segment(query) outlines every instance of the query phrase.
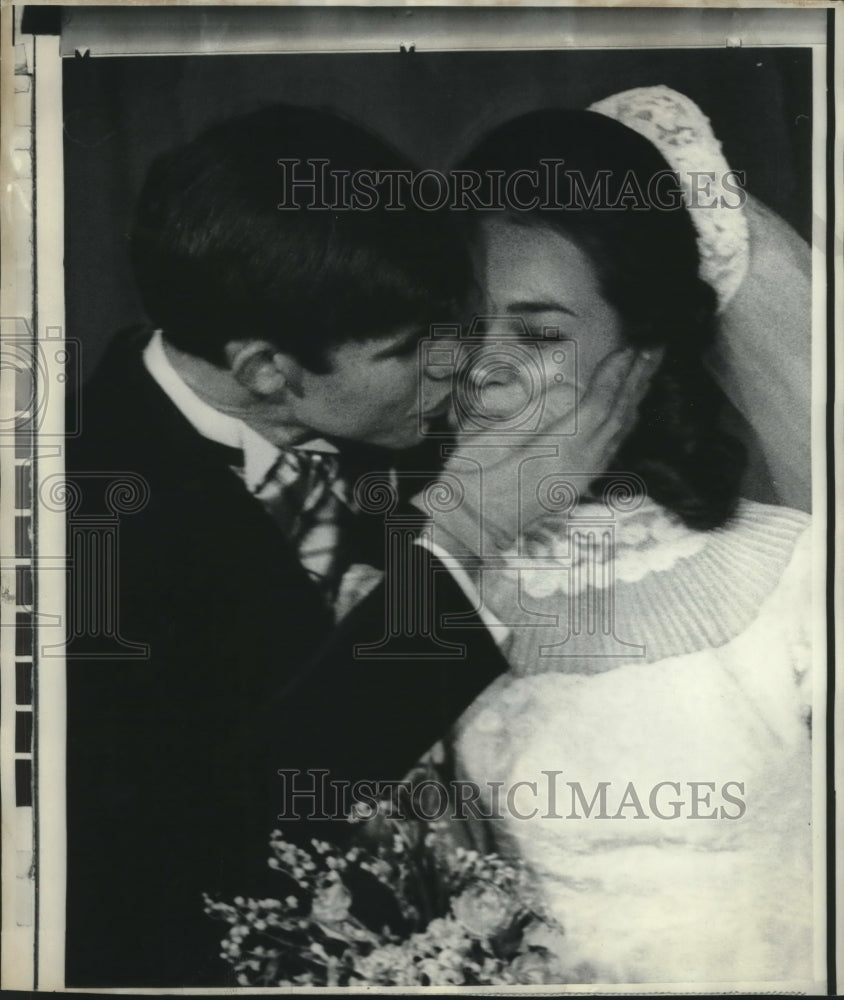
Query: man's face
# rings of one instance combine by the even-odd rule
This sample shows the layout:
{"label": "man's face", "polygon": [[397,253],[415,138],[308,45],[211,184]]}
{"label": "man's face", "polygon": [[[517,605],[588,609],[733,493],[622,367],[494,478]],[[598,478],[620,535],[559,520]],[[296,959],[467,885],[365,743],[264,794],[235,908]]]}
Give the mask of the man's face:
{"label": "man's face", "polygon": [[297,422],[319,434],[392,449],[405,449],[418,445],[423,438],[424,422],[444,412],[450,393],[450,379],[438,379],[420,371],[418,356],[418,343],[428,332],[424,326],[411,325],[371,340],[343,343],[329,353],[332,370],[323,374],[304,371],[300,386],[301,392],[294,405]]}

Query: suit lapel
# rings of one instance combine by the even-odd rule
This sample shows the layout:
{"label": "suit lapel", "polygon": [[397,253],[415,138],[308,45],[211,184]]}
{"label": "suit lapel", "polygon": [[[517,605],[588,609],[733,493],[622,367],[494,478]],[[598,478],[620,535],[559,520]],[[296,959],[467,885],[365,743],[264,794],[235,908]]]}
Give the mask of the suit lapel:
{"label": "suit lapel", "polygon": [[116,339],[93,379],[83,389],[82,406],[85,434],[75,447],[70,469],[130,470],[146,478],[151,496],[145,509],[124,519],[121,525],[141,546],[146,538],[168,537],[182,554],[183,569],[201,594],[226,586],[247,589],[257,605],[275,607],[275,625],[282,634],[287,621],[327,626],[331,620],[318,591],[302,567],[296,553],[272,519],[229,466],[235,457],[231,450],[199,435],[147,372],[141,357],[149,332],[131,331]]}

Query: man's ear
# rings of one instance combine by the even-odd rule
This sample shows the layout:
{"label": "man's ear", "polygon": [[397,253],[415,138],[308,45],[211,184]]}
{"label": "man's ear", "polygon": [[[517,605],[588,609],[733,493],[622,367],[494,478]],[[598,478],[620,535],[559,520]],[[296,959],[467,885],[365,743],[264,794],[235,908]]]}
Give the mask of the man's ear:
{"label": "man's ear", "polygon": [[301,379],[301,365],[292,357],[279,351],[277,347],[265,341],[257,340],[245,340],[243,341],[230,341],[225,348],[226,357],[230,370],[237,381],[254,393],[262,397],[277,397],[288,392],[298,397],[302,396]]}

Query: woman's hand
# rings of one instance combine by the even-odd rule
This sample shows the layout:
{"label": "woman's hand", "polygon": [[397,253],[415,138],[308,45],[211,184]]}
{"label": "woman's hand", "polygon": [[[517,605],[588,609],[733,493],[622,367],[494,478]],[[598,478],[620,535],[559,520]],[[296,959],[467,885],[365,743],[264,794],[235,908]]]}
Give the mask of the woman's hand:
{"label": "woman's hand", "polygon": [[576,474],[583,483],[603,472],[636,421],[638,408],[663,357],[662,350],[644,352],[626,348],[611,353],[598,366],[580,399],[569,389],[547,388],[542,424],[524,435],[486,430],[462,437],[446,463],[445,473],[459,481],[465,497],[456,511],[436,515],[435,528],[444,547],[479,555],[492,555],[509,548],[531,523],[549,513],[539,500],[538,488],[543,479],[552,475]]}

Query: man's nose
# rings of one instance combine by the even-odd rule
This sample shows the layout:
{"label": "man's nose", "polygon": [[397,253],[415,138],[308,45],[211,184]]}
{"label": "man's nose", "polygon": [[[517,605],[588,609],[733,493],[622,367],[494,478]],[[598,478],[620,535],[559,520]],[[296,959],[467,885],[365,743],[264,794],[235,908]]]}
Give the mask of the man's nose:
{"label": "man's nose", "polygon": [[442,374],[438,369],[430,371],[425,371],[421,386],[421,402],[424,412],[439,411],[452,396],[452,384],[451,373]]}

